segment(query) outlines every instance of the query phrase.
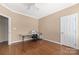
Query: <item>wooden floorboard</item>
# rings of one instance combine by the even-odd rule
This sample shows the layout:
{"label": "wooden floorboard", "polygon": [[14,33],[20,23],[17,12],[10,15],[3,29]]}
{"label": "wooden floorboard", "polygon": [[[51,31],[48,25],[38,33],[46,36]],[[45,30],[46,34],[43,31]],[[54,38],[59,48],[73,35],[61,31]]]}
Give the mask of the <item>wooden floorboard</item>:
{"label": "wooden floorboard", "polygon": [[43,40],[39,40],[35,41],[29,40],[31,41],[27,41],[23,43],[24,42],[16,43],[11,45],[7,45],[7,43],[1,43],[0,46],[0,55],[79,55],[79,51],[75,49],[68,47],[64,46],[54,43]]}

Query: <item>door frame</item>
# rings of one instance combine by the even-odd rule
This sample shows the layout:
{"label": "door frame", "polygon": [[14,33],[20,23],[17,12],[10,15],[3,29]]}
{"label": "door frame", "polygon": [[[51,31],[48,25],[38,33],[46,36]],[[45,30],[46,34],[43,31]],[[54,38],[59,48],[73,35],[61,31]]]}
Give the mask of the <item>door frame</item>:
{"label": "door frame", "polygon": [[[76,26],[76,30],[75,35],[75,47],[70,47],[73,48],[77,49],[77,45],[76,47],[77,41],[76,43],[77,36],[76,38],[77,32],[77,28],[78,22],[77,24],[77,19],[75,20],[76,24],[75,22]],[[60,22],[59,20],[60,24],[59,23],[60,27],[59,26],[60,30],[59,29],[60,32],[60,44],[66,46],[66,45],[62,43],[61,34],[61,16],[60,18]],[[70,14],[73,15],[75,14]],[[63,15],[62,17],[64,17]],[[69,46],[68,45],[68,47],[69,47]]]}
{"label": "door frame", "polygon": [[8,18],[8,45],[12,44],[11,43],[11,17],[4,14],[0,13],[1,16]]}
{"label": "door frame", "polygon": [[[59,23],[59,27],[60,31],[59,29],[60,37],[60,44],[63,45],[62,43],[61,34],[61,18],[60,16]],[[62,15],[62,17],[63,17],[63,16]]]}

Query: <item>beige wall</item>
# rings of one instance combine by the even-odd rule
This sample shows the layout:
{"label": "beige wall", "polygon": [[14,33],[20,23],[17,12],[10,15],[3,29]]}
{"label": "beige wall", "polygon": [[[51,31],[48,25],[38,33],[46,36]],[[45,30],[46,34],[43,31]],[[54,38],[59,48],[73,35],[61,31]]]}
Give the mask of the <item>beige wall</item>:
{"label": "beige wall", "polygon": [[53,14],[50,15],[40,19],[39,22],[39,31],[42,32],[46,39],[58,42],[60,42],[60,33],[59,35],[60,29],[60,17],[63,16],[68,15],[79,12],[79,4],[77,4],[73,6],[62,10]]}
{"label": "beige wall", "polygon": [[[60,26],[60,22],[59,18],[62,16],[72,14],[78,12],[79,12],[79,4],[77,4],[73,6],[68,8],[64,9],[63,10],[50,15],[40,19],[39,21],[36,19],[26,16],[15,13],[7,9],[0,5],[0,13],[5,15],[11,17],[11,29],[12,37],[11,42],[17,41],[21,41],[20,40],[18,37],[19,34],[26,34],[30,31],[31,31],[33,27],[38,31],[38,30],[43,33],[43,34],[45,37],[46,38],[53,41],[59,42],[60,41],[59,36],[60,38],[59,30],[60,32],[60,28],[59,24]],[[16,28],[16,30],[13,29]]]}
{"label": "beige wall", "polygon": [[[3,14],[7,16],[11,17],[11,31],[12,35],[11,33],[12,37],[11,42],[20,41],[19,37],[18,39],[19,34],[26,34],[30,31],[31,31],[33,27],[37,30],[38,30],[38,20],[35,19],[30,17],[18,14],[11,11],[7,9],[0,5],[0,14]],[[16,28],[16,30],[13,29]]]}

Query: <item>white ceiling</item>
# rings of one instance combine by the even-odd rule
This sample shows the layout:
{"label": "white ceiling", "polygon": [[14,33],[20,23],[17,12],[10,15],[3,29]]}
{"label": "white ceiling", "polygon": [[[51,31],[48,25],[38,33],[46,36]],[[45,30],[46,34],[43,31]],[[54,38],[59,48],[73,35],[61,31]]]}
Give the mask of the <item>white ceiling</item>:
{"label": "white ceiling", "polygon": [[71,6],[75,4],[72,3],[6,3],[1,5],[8,7],[8,9],[12,10],[18,13],[28,16],[33,17],[37,19],[39,19],[46,16],[61,10],[63,9]]}

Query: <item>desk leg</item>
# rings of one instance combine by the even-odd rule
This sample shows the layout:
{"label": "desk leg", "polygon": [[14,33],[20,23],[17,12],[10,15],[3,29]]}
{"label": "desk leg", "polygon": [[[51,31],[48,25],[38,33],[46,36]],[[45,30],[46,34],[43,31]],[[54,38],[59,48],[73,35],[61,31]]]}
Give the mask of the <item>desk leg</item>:
{"label": "desk leg", "polygon": [[22,48],[23,46],[22,50],[23,48],[23,54],[25,52],[24,47],[24,36],[22,36]]}

